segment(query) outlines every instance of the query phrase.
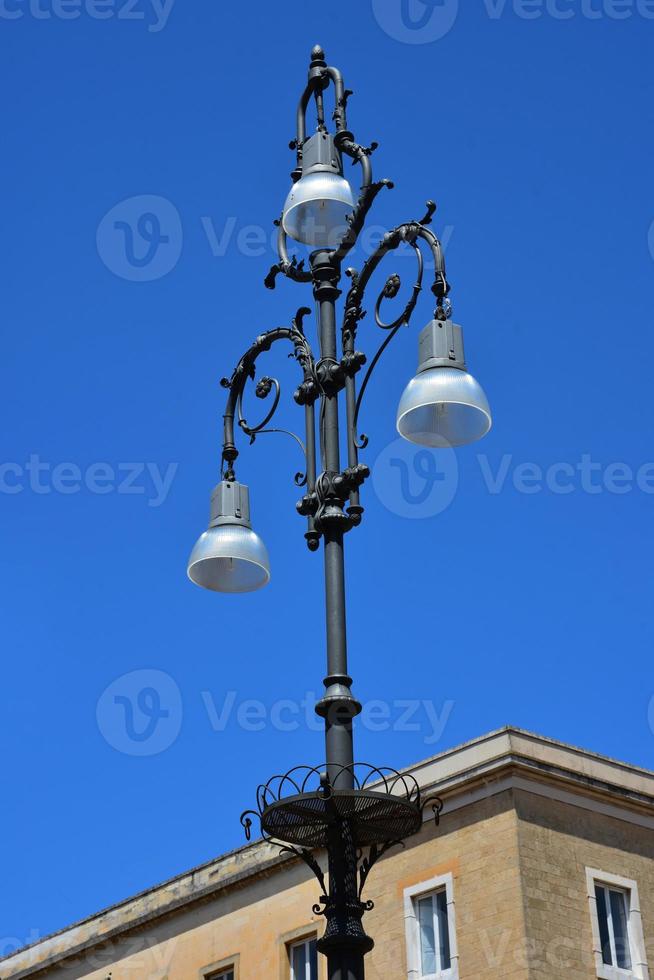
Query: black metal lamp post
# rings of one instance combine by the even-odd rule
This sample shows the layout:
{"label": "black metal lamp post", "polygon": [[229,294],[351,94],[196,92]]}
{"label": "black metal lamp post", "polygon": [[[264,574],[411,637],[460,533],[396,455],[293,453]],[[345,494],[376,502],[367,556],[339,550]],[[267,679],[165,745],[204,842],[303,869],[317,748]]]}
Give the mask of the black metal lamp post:
{"label": "black metal lamp post", "polygon": [[[425,245],[433,257],[435,313],[420,335],[419,371],[403,393],[398,412],[397,431],[411,442],[436,448],[468,443],[483,436],[492,425],[489,407],[481,387],[466,371],[461,328],[452,322],[442,247],[429,225],[436,208],[430,200],[423,220],[405,222],[386,234],[360,271],[345,269],[351,283],[344,305],[339,351],[336,308],[343,263],[358,238],[371,205],[382,188],[394,186],[387,180],[373,182],[370,157],[376,145],[361,147],[347,127],[346,110],[349,95],[339,71],[327,65],[321,47],[313,48],[307,83],[298,107],[294,180],[279,224],[278,259],[264,282],[272,290],[278,274],[312,286],[318,314],[318,357],[314,356],[302,323],[311,310],[301,307],[290,325],[261,334],[243,355],[231,377],[221,382],[229,392],[225,411],[222,480],[212,495],[210,527],[197,542],[189,562],[189,577],[200,586],[219,592],[249,592],[266,584],[270,576],[267,550],[251,527],[248,489],[236,481],[235,423],[252,441],[268,427],[281,399],[278,380],[265,376],[256,382],[256,395],[263,400],[272,395],[272,408],[258,426],[249,425],[243,414],[243,395],[248,382],[256,379],[256,359],[280,340],[291,343],[302,377],[293,399],[304,408],[306,468],[295,481],[306,490],[296,509],[307,519],[306,540],[311,552],[324,545],[327,647],[325,693],[315,710],[325,720],[326,766],[298,768],[259,787],[256,811],[249,811],[241,818],[249,839],[253,816],[259,818],[263,835],[303,858],[322,886],[322,898],[313,911],[325,915],[326,927],[318,949],[327,956],[329,980],[363,980],[365,956],[375,945],[363,930],[362,917],[373,905],[360,897],[371,868],[383,853],[420,829],[427,802],[440,814],[440,800],[423,800],[417,782],[408,775],[355,763],[352,722],[362,708],[351,692],[346,641],[344,535],[362,521],[360,489],[370,472],[358,459],[368,440],[357,432],[363,394],[380,356],[401,327],[409,323],[422,289]],[[390,275],[375,305],[375,322],[387,333],[359,387],[356,380],[367,359],[356,347],[357,328],[365,315],[363,300],[366,286],[382,259],[403,243],[415,250],[418,277],[399,317],[388,323],[381,318],[382,303],[398,295],[400,276]],[[362,166],[362,184],[357,200],[343,174],[343,156]],[[308,267],[287,254],[287,235],[312,248]],[[344,395],[348,467],[342,468],[339,430]],[[334,86],[333,135],[325,123],[324,92]],[[318,115],[316,133],[307,139],[306,116],[312,98]],[[322,849],[327,851],[329,883],[313,853]]]}

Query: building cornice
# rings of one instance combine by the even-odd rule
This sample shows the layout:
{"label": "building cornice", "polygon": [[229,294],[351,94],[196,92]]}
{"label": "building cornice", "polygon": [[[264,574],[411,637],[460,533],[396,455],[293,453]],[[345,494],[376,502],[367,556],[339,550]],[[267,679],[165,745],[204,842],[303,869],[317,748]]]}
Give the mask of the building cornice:
{"label": "building cornice", "polygon": [[511,774],[520,776],[534,783],[533,790],[540,784],[564,788],[578,796],[594,800],[603,799],[611,804],[615,815],[624,820],[654,826],[654,773],[646,770],[515,728],[505,728],[440,754],[406,770],[413,774],[424,791],[436,790],[449,807],[457,798],[483,786],[487,795],[493,795],[493,783]]}

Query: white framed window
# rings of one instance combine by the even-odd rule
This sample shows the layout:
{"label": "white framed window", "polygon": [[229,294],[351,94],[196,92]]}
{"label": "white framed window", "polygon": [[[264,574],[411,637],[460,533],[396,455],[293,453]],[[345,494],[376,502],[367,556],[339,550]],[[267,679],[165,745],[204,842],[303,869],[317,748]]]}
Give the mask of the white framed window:
{"label": "white framed window", "polygon": [[294,943],[289,947],[290,969],[290,976],[291,980],[318,980],[318,961],[317,942],[316,938],[309,938],[300,942]]}
{"label": "white framed window", "polygon": [[221,970],[215,973],[208,975],[204,980],[234,980],[234,968],[228,968],[230,969]]}
{"label": "white framed window", "polygon": [[623,980],[630,977],[640,980],[650,980],[646,956],[637,883],[631,880],[595,869],[586,869],[588,898],[590,906],[594,953],[597,977],[601,980]]}
{"label": "white framed window", "polygon": [[456,940],[455,915],[452,874],[447,874],[404,890],[404,897],[408,972],[409,980],[435,980],[439,978],[458,980],[458,953]]}

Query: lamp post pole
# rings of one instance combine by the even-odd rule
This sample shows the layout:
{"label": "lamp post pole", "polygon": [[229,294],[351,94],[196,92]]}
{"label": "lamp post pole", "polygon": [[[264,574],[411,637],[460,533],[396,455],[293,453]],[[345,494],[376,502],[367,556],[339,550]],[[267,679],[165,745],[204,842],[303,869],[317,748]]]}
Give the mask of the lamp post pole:
{"label": "lamp post pole", "polygon": [[[351,519],[344,513],[341,500],[335,497],[323,514],[324,555],[326,603],[327,671],[325,696],[317,707],[318,714],[325,718],[327,771],[332,785],[340,784],[340,788],[352,789],[352,767],[354,762],[352,720],[362,709],[350,692],[351,679],[348,675],[346,621],[344,554],[344,534],[351,526]],[[326,376],[331,368],[338,365],[336,326],[336,301],[341,293],[338,287],[340,275],[329,252],[315,252],[310,260],[314,281],[314,292],[318,313],[318,330],[320,349],[319,372]],[[322,456],[328,481],[340,474],[339,393],[336,389],[327,391],[324,397],[323,422],[321,429]]]}
{"label": "lamp post pole", "polygon": [[[325,930],[317,945],[327,959],[329,980],[365,980],[364,960],[375,944],[364,932],[362,917],[374,904],[361,898],[371,869],[385,852],[422,828],[424,808],[431,802],[438,819],[442,805],[438,799],[425,800],[415,779],[407,773],[355,763],[352,724],[362,707],[352,694],[347,655],[344,536],[363,519],[360,490],[370,472],[358,457],[369,441],[357,428],[363,397],[378,360],[401,328],[410,322],[423,287],[425,247],[433,263],[434,316],[420,334],[418,375],[407,385],[398,410],[397,431],[411,442],[434,448],[474,442],[490,429],[490,411],[482,389],[466,369],[461,328],[452,322],[442,247],[430,226],[436,207],[430,200],[423,218],[402,223],[387,233],[359,271],[346,269],[351,282],[344,303],[339,337],[337,311],[343,262],[355,245],[376,196],[391,181],[373,181],[370,157],[376,145],[360,146],[346,125],[348,95],[340,72],[327,64],[321,47],[312,51],[307,84],[298,105],[294,182],[279,223],[277,261],[264,283],[272,290],[279,275],[312,287],[317,311],[317,357],[313,352],[302,323],[311,310],[301,306],[289,327],[276,327],[258,336],[222,384],[228,391],[224,422],[222,479],[212,496],[210,524],[190,555],[188,575],[196,584],[216,592],[248,592],[267,584],[270,576],[268,553],[251,526],[248,488],[236,480],[236,426],[253,442],[263,433],[287,431],[269,427],[282,396],[279,381],[265,374],[256,380],[258,359],[280,341],[291,344],[302,375],[293,400],[304,408],[305,440],[288,431],[304,450],[305,468],[295,479],[305,492],[296,509],[307,521],[306,542],[313,553],[324,545],[327,666],[324,694],[315,711],[325,720],[325,766],[301,766],[258,787],[256,809],[243,813],[242,822],[249,840],[254,817],[260,821],[263,836],[304,861],[315,875],[323,892],[313,912],[325,917]],[[389,275],[374,305],[374,323],[386,333],[359,386],[357,377],[368,359],[355,348],[367,285],[383,259],[404,244],[416,254],[417,276],[407,299],[394,319],[384,321],[381,307],[399,295],[401,284],[398,274]],[[244,393],[252,380],[257,398],[273,400],[263,421],[251,425],[244,412]],[[343,175],[343,156],[361,165],[361,187],[357,200]],[[310,247],[309,264],[288,256],[288,235]],[[339,401],[344,393],[348,467],[342,469]],[[333,85],[335,133],[330,133],[325,121],[324,92]],[[317,132],[307,139],[307,111],[313,98],[316,112]],[[328,881],[316,854],[327,853]]]}
{"label": "lamp post pole", "polygon": [[[337,498],[323,517],[326,612],[327,667],[324,697],[315,710],[325,720],[326,774],[330,785],[337,790],[352,791],[354,787],[354,766],[353,719],[362,709],[349,690],[352,682],[348,673],[345,588],[344,535],[351,525],[351,519],[344,513],[341,502]],[[363,906],[358,895],[358,866],[355,837],[347,821],[335,820],[328,833],[328,859],[331,902],[326,905],[327,926],[318,948],[327,956],[329,980],[365,980],[364,956],[373,946],[362,926]],[[315,252],[310,259],[318,314],[318,330],[321,358],[318,365],[324,375],[337,364],[336,301],[341,293],[338,287],[340,272],[330,252]],[[339,391],[325,394],[321,439],[325,471],[331,480],[340,472]]]}

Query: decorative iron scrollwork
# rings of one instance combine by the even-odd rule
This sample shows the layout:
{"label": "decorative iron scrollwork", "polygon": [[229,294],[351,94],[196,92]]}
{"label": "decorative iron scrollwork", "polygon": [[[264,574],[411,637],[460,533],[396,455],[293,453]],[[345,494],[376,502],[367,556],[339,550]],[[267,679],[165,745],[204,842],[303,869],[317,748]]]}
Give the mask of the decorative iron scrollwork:
{"label": "decorative iron scrollwork", "polygon": [[434,815],[435,822],[437,826],[440,824],[440,819],[444,804],[442,799],[437,796],[433,796],[426,799],[422,805],[423,815],[426,808],[431,808]]}
{"label": "decorative iron scrollwork", "polygon": [[[375,844],[371,846],[367,855],[361,857],[359,869],[359,898],[362,899],[362,895],[371,871],[380,858],[392,848],[396,846],[405,847],[404,841],[400,840],[393,840],[386,842],[380,846]],[[374,903],[369,899],[366,903],[367,910],[370,911],[374,908]]]}
{"label": "decorative iron scrollwork", "polygon": [[[265,417],[256,425],[250,424],[245,417],[243,402],[247,383],[255,380],[257,360],[262,353],[269,351],[278,340],[289,340],[294,348],[290,356],[295,358],[302,370],[303,376],[302,386],[306,389],[317,388],[315,373],[315,360],[303,328],[303,320],[310,312],[309,308],[301,307],[293,319],[291,328],[278,328],[259,335],[251,347],[242,357],[230,378],[222,378],[221,384],[229,393],[224,419],[225,433],[223,449],[224,477],[234,479],[234,463],[238,455],[234,440],[234,422],[237,417],[239,428],[249,437],[251,445],[259,435],[273,433],[286,434],[293,438],[301,448],[306,462],[305,472],[296,472],[295,481],[298,486],[307,485],[309,472],[315,471],[315,461],[308,458],[308,445],[293,432],[287,429],[269,426],[279,407],[281,396],[281,385],[277,379],[268,375],[263,375],[254,386],[257,399],[266,400],[274,391],[272,404]],[[312,404],[310,397],[306,403]]]}
{"label": "decorative iron scrollwork", "polygon": [[[418,782],[412,775],[389,768],[357,763],[352,766],[335,768],[328,777],[324,767],[297,766],[283,775],[277,775],[258,787],[256,796],[257,810],[247,810],[240,819],[249,841],[253,818],[259,818],[264,839],[281,840],[287,844],[318,847],[324,845],[330,824],[344,817],[358,827],[359,845],[379,844],[400,839],[392,831],[396,821],[411,824],[414,833],[421,827],[423,809],[429,803],[443,805],[435,796],[424,802]],[[349,789],[341,789],[345,777]]]}
{"label": "decorative iron scrollwork", "polygon": [[[374,901],[362,899],[372,868],[394,847],[404,847],[404,839],[422,828],[425,808],[431,807],[438,821],[443,805],[439,797],[431,795],[424,799],[416,779],[410,774],[364,764],[338,768],[328,776],[324,767],[296,766],[286,774],[275,776],[257,789],[257,810],[246,811],[240,819],[249,841],[254,817],[260,820],[262,839],[304,862],[316,878],[321,888],[321,898],[313,908],[314,914],[333,918],[339,900],[343,902],[343,896],[335,896],[326,883],[325,874],[314,852],[334,843],[334,834],[345,847],[354,847],[352,858],[357,877],[344,901],[358,922],[364,913],[374,908]],[[339,847],[329,846],[330,859],[339,853]],[[412,826],[407,834],[407,814],[412,814]],[[337,789],[346,775],[348,789]]]}

